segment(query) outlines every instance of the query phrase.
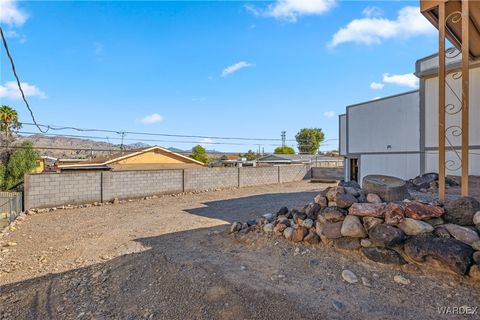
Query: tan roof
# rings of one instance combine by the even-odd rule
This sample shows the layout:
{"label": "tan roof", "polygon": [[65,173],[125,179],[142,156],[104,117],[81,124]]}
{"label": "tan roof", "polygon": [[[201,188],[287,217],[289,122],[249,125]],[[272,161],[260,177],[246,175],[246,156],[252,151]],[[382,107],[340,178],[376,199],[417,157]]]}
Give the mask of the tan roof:
{"label": "tan roof", "polygon": [[203,163],[192,158],[176,153],[164,148],[158,146],[154,146],[148,148],[136,150],[132,150],[116,153],[110,156],[106,157],[100,157],[96,158],[76,164],[62,165],[57,166],[60,168],[85,167],[96,166],[105,166],[119,161],[125,159],[139,155],[150,151],[157,150],[179,157],[185,160],[190,163],[204,166]]}
{"label": "tan roof", "polygon": [[184,164],[178,163],[180,164],[112,164],[108,166],[113,170],[111,171],[141,171],[169,169],[176,169],[199,168],[197,164],[191,163],[182,163]]}

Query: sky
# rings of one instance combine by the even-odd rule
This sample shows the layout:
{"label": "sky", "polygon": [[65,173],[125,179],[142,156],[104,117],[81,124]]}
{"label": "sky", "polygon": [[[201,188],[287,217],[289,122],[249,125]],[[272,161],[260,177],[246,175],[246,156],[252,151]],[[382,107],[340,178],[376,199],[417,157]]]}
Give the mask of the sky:
{"label": "sky", "polygon": [[[436,52],[437,38],[435,30],[419,12],[419,1],[349,1],[327,0],[229,1],[26,1],[0,0],[0,22],[5,34],[28,100],[39,124],[122,131],[212,137],[240,137],[260,139],[280,139],[281,131],[287,131],[287,145],[295,146],[294,136],[302,128],[321,128],[326,135],[321,150],[338,149],[338,115],[349,105],[416,89],[419,83],[413,74],[416,60]],[[281,141],[247,140],[227,140],[215,138],[148,136],[124,134],[125,144],[148,139],[162,140],[145,143],[187,149],[199,143],[208,149],[237,152],[260,148],[270,153]],[[16,109],[22,122],[31,123],[31,118],[19,95],[5,50],[0,55],[0,102]],[[79,132],[65,130],[50,132],[105,137],[111,142],[119,143],[121,136],[115,133]],[[22,132],[39,132],[35,127],[25,125]]]}

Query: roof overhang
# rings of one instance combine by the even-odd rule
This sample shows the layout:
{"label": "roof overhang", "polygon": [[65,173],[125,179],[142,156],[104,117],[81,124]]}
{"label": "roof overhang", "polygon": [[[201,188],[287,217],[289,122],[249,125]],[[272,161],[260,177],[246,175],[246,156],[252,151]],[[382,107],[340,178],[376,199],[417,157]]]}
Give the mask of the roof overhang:
{"label": "roof overhang", "polygon": [[[446,18],[447,16],[446,27],[446,37],[457,49],[461,50],[462,38],[461,24],[458,20],[458,14],[462,14],[462,0],[420,0],[420,9],[422,14],[438,29],[439,25],[439,5],[445,3]],[[469,38],[470,56],[474,59],[480,58],[480,1],[469,1]]]}

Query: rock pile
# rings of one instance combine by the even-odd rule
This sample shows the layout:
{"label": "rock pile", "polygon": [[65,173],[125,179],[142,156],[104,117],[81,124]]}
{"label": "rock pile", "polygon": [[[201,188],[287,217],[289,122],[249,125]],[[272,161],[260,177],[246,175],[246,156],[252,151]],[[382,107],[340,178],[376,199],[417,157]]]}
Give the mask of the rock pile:
{"label": "rock pile", "polygon": [[283,207],[276,213],[266,214],[259,218],[245,223],[235,222],[231,225],[230,233],[247,233],[253,231],[276,235],[293,242],[302,242],[312,245],[321,243],[345,250],[358,250],[368,259],[378,263],[402,265],[408,263],[422,263],[428,258],[433,258],[441,263],[442,268],[448,268],[458,274],[467,275],[478,280],[480,272],[480,203],[473,198],[462,197],[443,206],[411,200],[384,202],[381,196],[372,193],[368,194],[355,182],[343,182],[335,187],[330,187],[319,193],[311,202],[299,210]]}

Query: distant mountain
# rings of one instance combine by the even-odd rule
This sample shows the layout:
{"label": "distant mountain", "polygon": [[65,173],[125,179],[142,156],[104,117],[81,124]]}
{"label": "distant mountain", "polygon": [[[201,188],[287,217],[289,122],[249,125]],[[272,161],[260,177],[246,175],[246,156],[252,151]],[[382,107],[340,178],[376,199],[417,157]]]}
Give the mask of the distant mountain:
{"label": "distant mountain", "polygon": [[[111,144],[113,143],[71,137],[57,136],[48,136],[40,134],[25,136],[18,135],[15,143],[18,144],[26,140],[32,141],[34,145],[42,156],[49,156],[57,158],[92,158],[102,156],[107,156],[121,150],[121,144]],[[140,142],[123,145],[124,150],[141,149],[151,146],[151,145]],[[206,151],[209,156],[214,158],[219,157],[225,154],[238,154],[238,152],[224,152],[216,150],[207,150]],[[171,147],[167,150],[182,154],[191,154],[191,149],[185,150],[179,148]]]}
{"label": "distant mountain", "polygon": [[[49,156],[57,158],[91,158],[101,156],[107,156],[121,150],[121,145],[98,141],[69,137],[57,136],[53,137],[40,134],[25,136],[17,136],[16,143],[17,145],[26,140],[32,141],[32,142],[42,156]],[[138,149],[150,146],[143,143],[133,143],[135,144],[124,145],[124,150]]]}

